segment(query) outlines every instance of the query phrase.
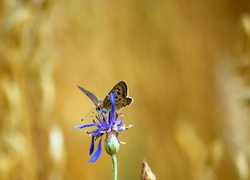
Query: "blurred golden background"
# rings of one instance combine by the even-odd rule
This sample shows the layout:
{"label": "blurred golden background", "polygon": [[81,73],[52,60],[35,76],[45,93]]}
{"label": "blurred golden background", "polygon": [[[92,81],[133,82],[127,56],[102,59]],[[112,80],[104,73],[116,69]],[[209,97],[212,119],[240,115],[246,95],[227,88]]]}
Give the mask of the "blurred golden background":
{"label": "blurred golden background", "polygon": [[119,180],[140,179],[142,162],[145,157],[157,179],[190,179],[194,180],[235,179],[250,180],[250,36],[250,0],[232,1],[197,1],[135,1],[131,0],[121,1],[79,1],[20,0],[20,1],[0,1],[0,117],[0,179],[59,179],[86,179],[111,179],[111,158],[104,152],[98,161],[92,164],[85,164],[89,159],[90,137],[82,130],[73,131],[72,127],[89,121],[80,121],[95,105],[74,85],[78,84],[102,98],[106,95],[117,82],[124,80],[128,83],[130,95],[135,100],[132,105],[122,110],[125,124],[133,124],[134,127],[125,132],[120,133],[120,140],[128,144],[121,146],[118,155],[118,176]]}

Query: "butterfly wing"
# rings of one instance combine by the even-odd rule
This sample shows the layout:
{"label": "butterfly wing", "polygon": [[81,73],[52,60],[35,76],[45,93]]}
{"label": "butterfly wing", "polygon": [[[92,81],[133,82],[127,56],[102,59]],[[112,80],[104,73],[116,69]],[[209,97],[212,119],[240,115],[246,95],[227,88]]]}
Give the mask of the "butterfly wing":
{"label": "butterfly wing", "polygon": [[96,106],[98,106],[99,102],[98,98],[92,93],[88,91],[80,86],[77,85],[78,88],[92,101],[95,105]]}
{"label": "butterfly wing", "polygon": [[116,84],[104,99],[102,104],[100,106],[101,109],[106,109],[106,111],[111,109],[111,103],[109,98],[108,95],[114,92],[116,92],[116,100],[115,109],[118,110],[119,110],[124,107],[131,104],[133,101],[133,99],[129,97],[127,97],[128,93],[128,87],[125,81],[120,81],[120,82]]}
{"label": "butterfly wing", "polygon": [[133,103],[133,98],[129,97],[126,98],[126,102],[124,106],[124,107]]}

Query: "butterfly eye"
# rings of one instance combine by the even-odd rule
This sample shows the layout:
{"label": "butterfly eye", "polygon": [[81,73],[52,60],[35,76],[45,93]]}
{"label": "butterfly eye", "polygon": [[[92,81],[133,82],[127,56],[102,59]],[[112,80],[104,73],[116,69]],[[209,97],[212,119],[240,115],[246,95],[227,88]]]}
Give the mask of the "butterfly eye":
{"label": "butterfly eye", "polygon": [[98,105],[96,108],[96,111],[100,112],[101,110],[101,109]]}

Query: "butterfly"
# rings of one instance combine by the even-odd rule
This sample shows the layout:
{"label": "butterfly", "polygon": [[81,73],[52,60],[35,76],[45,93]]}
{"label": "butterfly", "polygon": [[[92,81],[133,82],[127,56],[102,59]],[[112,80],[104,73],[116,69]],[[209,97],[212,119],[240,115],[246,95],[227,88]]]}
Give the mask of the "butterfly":
{"label": "butterfly", "polygon": [[109,98],[109,95],[114,92],[116,93],[115,100],[116,98],[115,105],[115,110],[119,111],[121,109],[133,103],[133,99],[132,97],[128,97],[128,86],[125,81],[122,80],[116,84],[104,99],[105,100],[98,98],[92,93],[78,85],[77,86],[95,105],[98,112],[106,113],[110,111],[111,111],[111,102]]}

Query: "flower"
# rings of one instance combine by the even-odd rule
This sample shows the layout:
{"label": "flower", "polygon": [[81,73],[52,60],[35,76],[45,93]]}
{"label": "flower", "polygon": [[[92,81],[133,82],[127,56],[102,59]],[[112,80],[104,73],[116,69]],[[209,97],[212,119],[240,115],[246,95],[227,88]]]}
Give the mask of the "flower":
{"label": "flower", "polygon": [[[88,162],[94,163],[101,155],[102,153],[102,148],[101,144],[103,135],[106,134],[105,147],[106,152],[111,155],[111,154],[115,154],[119,149],[119,144],[121,143],[118,139],[118,133],[126,130],[133,126],[133,125],[126,126],[122,126],[123,124],[123,117],[118,118],[118,113],[115,109],[115,92],[108,95],[111,102],[112,107],[110,112],[106,113],[100,111],[96,117],[97,121],[93,120],[93,123],[79,125],[74,127],[73,130],[77,129],[81,129],[89,127],[96,126],[97,129],[94,130],[90,132],[87,132],[87,134],[90,134],[92,138],[90,147],[90,151],[89,153],[90,155],[94,154]],[[94,143],[95,145],[95,141],[99,138],[100,138],[96,152],[93,154],[95,148]]]}

